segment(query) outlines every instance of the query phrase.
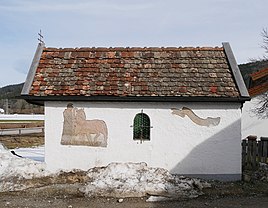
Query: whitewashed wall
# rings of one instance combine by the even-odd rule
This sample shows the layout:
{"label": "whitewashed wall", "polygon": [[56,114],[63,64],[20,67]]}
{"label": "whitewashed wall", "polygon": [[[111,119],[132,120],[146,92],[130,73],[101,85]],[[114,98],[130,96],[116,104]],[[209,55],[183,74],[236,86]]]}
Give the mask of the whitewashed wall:
{"label": "whitewashed wall", "polygon": [[263,137],[268,137],[268,118],[263,118],[261,119],[256,115],[252,112],[258,105],[259,107],[258,103],[260,98],[260,96],[256,96],[251,99],[251,101],[247,101],[243,106],[242,117],[242,139],[244,139],[248,136],[250,135],[254,135],[258,137],[258,138]]}
{"label": "whitewashed wall", "polygon": [[[95,166],[104,166],[112,162],[146,162],[149,166],[166,168],[172,172],[180,174],[207,175],[213,178],[224,175],[229,176],[233,179],[239,179],[241,172],[241,115],[240,104],[234,103],[140,103],[124,102],[126,103],[90,102],[73,102],[74,107],[85,109],[87,120],[92,119],[100,119],[106,122],[108,129],[108,148],[98,147],[62,145],[60,143],[63,126],[63,112],[69,102],[45,102],[45,160],[50,170],[64,169],[68,170],[76,168],[85,170]],[[142,143],[133,140],[133,129],[130,127],[136,114],[142,111],[150,117],[152,129],[151,130],[151,140]],[[209,127],[199,126],[191,121],[188,117],[182,118],[171,113],[171,108],[181,108],[187,107],[192,109],[200,118],[215,117],[222,117],[219,126]]]}

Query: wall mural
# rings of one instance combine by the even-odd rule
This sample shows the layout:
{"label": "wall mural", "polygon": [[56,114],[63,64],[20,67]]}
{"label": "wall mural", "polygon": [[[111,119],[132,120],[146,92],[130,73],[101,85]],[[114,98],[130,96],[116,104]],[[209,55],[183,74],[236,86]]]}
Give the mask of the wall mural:
{"label": "wall mural", "polygon": [[98,119],[90,120],[86,120],[86,115],[83,108],[79,109],[78,108],[74,108],[72,103],[69,103],[63,113],[64,119],[62,136],[61,141],[61,145],[84,145],[88,146],[107,147],[107,142],[108,132],[106,124],[103,120],[96,120]]}
{"label": "wall mural", "polygon": [[187,115],[195,124],[202,126],[208,126],[206,127],[213,126],[217,126],[220,122],[220,117],[212,118],[213,117],[208,117],[205,119],[201,118],[194,113],[190,108],[184,107],[182,109],[178,109],[174,108],[171,109],[173,114],[177,115],[183,118]]}

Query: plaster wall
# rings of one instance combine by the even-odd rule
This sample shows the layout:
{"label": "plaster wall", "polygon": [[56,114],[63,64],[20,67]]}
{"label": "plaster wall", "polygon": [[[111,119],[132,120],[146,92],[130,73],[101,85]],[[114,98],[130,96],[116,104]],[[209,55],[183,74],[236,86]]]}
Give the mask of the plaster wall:
{"label": "plaster wall", "polygon": [[[63,112],[69,102],[50,102],[45,102],[45,159],[48,169],[53,171],[60,169],[70,170],[75,168],[85,170],[97,166],[105,166],[112,162],[146,162],[149,166],[156,167],[161,167],[167,169],[173,173],[181,174],[208,175],[232,174],[237,175],[241,175],[241,115],[240,104],[236,103],[161,103],[154,103],[114,102],[110,103],[106,102],[72,102],[75,107],[84,109],[87,119],[100,119],[105,121],[108,128],[108,142],[107,147],[99,147],[64,145],[60,145],[63,127]],[[142,142],[133,140],[133,120],[136,114],[142,111],[150,117],[151,125],[151,140]],[[196,124],[186,116],[183,118],[177,115],[172,114],[172,108],[180,109],[183,107],[190,108],[193,112],[201,118],[214,117],[220,117],[220,123],[216,126],[201,126]]]}
{"label": "plaster wall", "polygon": [[254,109],[260,105],[258,104],[261,98],[260,96],[256,96],[251,99],[251,101],[247,101],[243,106],[242,117],[242,139],[244,139],[248,136],[250,135],[254,135],[258,137],[258,138],[263,137],[268,137],[268,127],[267,129],[268,123],[268,118],[257,118],[259,117],[255,114],[253,112]]}

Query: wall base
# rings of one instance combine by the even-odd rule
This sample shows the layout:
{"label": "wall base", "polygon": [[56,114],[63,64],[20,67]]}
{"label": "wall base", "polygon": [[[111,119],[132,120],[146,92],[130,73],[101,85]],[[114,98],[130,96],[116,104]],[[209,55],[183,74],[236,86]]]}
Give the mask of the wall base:
{"label": "wall base", "polygon": [[209,180],[227,181],[240,181],[242,178],[242,174],[185,174],[182,176],[185,176],[195,178],[199,178]]}

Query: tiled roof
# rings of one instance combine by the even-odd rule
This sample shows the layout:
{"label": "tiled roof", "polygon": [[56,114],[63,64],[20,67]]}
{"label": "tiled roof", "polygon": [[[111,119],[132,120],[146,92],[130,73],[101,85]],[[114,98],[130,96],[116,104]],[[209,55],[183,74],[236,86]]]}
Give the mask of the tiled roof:
{"label": "tiled roof", "polygon": [[117,96],[123,97],[134,96],[145,96],[206,97],[219,97],[230,98],[239,97],[239,91],[236,85],[225,53],[223,47],[195,48],[186,47],[182,48],[62,48],[44,48],[27,95],[34,96]]}
{"label": "tiled roof", "polygon": [[268,68],[264,69],[263,69],[254,73],[253,73],[250,75],[253,81],[254,81],[263,77],[268,76]]}
{"label": "tiled roof", "polygon": [[259,95],[263,93],[268,91],[268,82],[264,82],[266,83],[263,83],[254,87],[253,87],[248,90],[250,95],[250,96],[254,96]]}

